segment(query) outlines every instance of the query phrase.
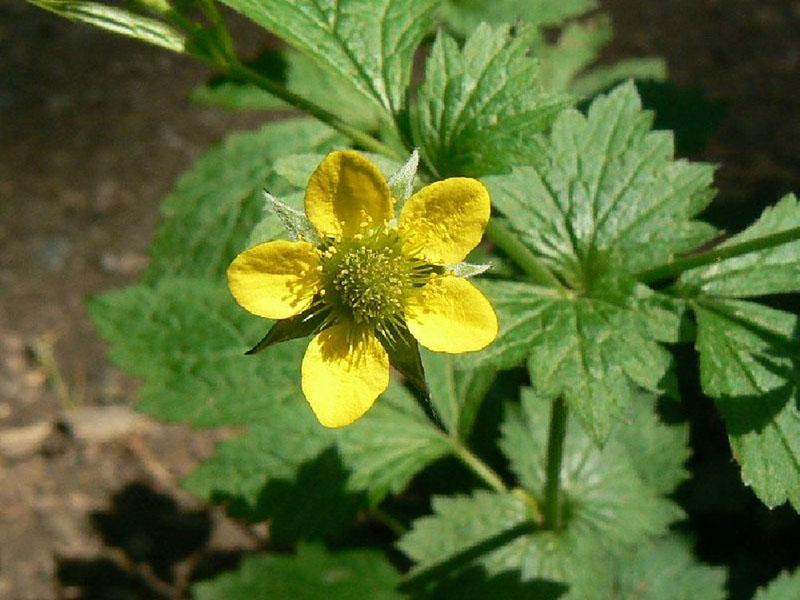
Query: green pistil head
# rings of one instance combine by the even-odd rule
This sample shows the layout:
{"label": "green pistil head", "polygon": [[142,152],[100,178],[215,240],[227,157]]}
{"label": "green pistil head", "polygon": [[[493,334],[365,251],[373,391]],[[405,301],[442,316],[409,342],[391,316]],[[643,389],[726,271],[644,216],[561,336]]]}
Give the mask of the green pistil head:
{"label": "green pistil head", "polygon": [[397,233],[390,231],[376,231],[355,236],[327,249],[323,254],[322,270],[324,283],[323,298],[337,320],[347,319],[374,329],[381,329],[401,316],[406,297],[415,284],[419,284],[418,266],[415,260],[404,256]]}

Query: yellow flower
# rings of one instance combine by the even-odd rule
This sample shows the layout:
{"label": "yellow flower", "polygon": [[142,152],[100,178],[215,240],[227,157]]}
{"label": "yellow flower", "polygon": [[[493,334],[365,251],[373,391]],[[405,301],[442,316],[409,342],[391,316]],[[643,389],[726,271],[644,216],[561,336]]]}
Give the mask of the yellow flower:
{"label": "yellow flower", "polygon": [[237,302],[252,314],[278,321],[302,315],[303,322],[314,320],[316,335],[307,348],[302,364],[302,390],[321,424],[328,427],[342,427],[361,417],[388,386],[392,348],[411,342],[409,332],[419,343],[433,351],[458,353],[481,350],[497,336],[497,318],[486,297],[466,279],[455,276],[450,267],[460,262],[479,243],[491,212],[488,191],[477,179],[453,178],[428,185],[410,197],[394,222],[394,199],[385,178],[374,164],[356,151],[336,151],[326,156],[310,178],[305,197],[305,214],[320,237],[316,244],[305,241],[271,241],[254,246],[238,255],[227,269],[228,285]]}

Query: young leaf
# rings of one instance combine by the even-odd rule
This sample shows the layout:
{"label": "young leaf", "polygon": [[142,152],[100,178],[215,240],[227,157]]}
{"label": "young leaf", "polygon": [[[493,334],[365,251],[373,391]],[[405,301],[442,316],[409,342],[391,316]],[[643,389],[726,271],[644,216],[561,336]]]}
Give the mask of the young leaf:
{"label": "young leaf", "polygon": [[710,239],[716,233],[711,226],[691,219],[706,207],[712,196],[712,166],[673,160],[673,141],[670,133],[650,131],[653,116],[642,108],[635,87],[628,83],[593,101],[586,118],[576,110],[563,111],[554,124],[544,159],[533,166],[516,168],[512,174],[485,178],[495,207],[503,213],[522,241],[571,287],[580,292],[590,291],[596,277],[609,272],[635,272],[667,261],[676,253],[687,251]]}
{"label": "young leaf", "polygon": [[341,79],[341,85],[345,85],[357,92],[391,121],[405,110],[405,99],[414,52],[430,26],[430,13],[436,4],[436,0],[342,0],[335,2],[324,0],[222,0],[226,4],[282,38],[309,58]]}
{"label": "young leaf", "polygon": [[433,425],[408,391],[399,386],[392,386],[367,414],[354,424],[337,432],[337,442],[343,461],[351,472],[350,482],[353,489],[367,491],[371,504],[378,504],[388,494],[402,491],[414,475],[434,461],[450,452],[451,446],[445,435]]}
{"label": "young leaf", "polygon": [[[263,190],[273,174],[273,163],[278,157],[304,151],[323,152],[340,144],[344,141],[330,129],[310,119],[295,119],[267,125],[257,131],[232,135],[197,161],[193,168],[179,179],[172,193],[165,199],[162,210],[166,219],[159,229],[151,250],[152,261],[144,277],[144,281],[153,282],[164,276],[181,276],[217,278],[222,275],[233,257],[244,248],[251,230],[261,217],[263,210]],[[278,194],[289,188],[274,189],[270,192]]]}
{"label": "young leaf", "polygon": [[560,294],[550,289],[517,282],[486,281],[481,284],[498,312],[500,332],[494,343],[481,353],[462,359],[462,363],[503,368],[518,365],[527,358],[533,384],[539,393],[550,398],[563,395],[578,418],[596,440],[602,442],[608,434],[613,423],[627,411],[637,386],[657,392],[666,392],[670,381],[671,356],[657,340],[675,340],[677,327],[674,314],[652,311],[653,298],[647,295],[636,297],[634,291],[627,297],[610,289],[605,290],[607,294],[592,298]]}
{"label": "young leaf", "polygon": [[284,403],[299,403],[308,411],[301,394],[299,365],[306,345],[303,341],[283,343],[254,356],[243,356],[248,346],[263,333],[264,320],[252,317],[236,305],[223,283],[196,279],[165,279],[153,287],[140,285],[94,297],[90,304],[91,315],[102,336],[111,344],[111,359],[129,372],[146,380],[140,391],[139,410],[162,420],[189,422],[198,427],[269,422]]}
{"label": "young leaf", "polygon": [[674,536],[665,536],[642,545],[628,558],[620,562],[617,573],[614,598],[621,600],[724,600],[727,596],[725,589],[726,573],[724,568],[707,566],[697,562],[685,540]]}
{"label": "young leaf", "polygon": [[[740,298],[773,294],[800,292],[800,241],[794,241],[725,260],[710,266],[689,271],[680,278],[679,285],[695,294]],[[745,242],[794,228],[800,227],[800,204],[794,194],[789,194],[773,206],[766,209],[756,223],[726,241],[720,248]]]}
{"label": "young leaf", "polygon": [[123,9],[101,3],[79,0],[26,0],[34,5],[68,19],[83,22],[114,33],[136,39],[179,53],[184,53],[187,41],[183,35],[168,25],[158,20],[133,13]]}
{"label": "young leaf", "polygon": [[765,587],[759,589],[752,600],[794,600],[796,597],[800,588],[800,569],[796,569],[793,573],[785,572],[782,573]]}
{"label": "young leaf", "polygon": [[698,321],[697,348],[700,354],[701,383],[706,394],[714,398],[724,418],[734,456],[740,464],[742,479],[770,508],[789,501],[796,510],[800,510],[800,397],[798,390],[800,355],[798,343],[798,320],[796,316],[749,302],[717,298],[700,298],[692,304]]}
{"label": "young leaf", "polygon": [[296,555],[258,555],[247,558],[238,570],[221,575],[214,579],[196,584],[192,587],[193,597],[197,600],[241,600],[259,598],[267,599],[318,600],[352,600],[356,599],[385,600],[401,600],[402,596],[393,590],[401,578],[380,552],[373,550],[353,550],[330,553],[319,545],[302,544],[298,547]]}
{"label": "young leaf", "polygon": [[513,37],[509,27],[492,28],[484,23],[469,36],[462,50],[448,34],[438,33],[426,65],[426,78],[418,92],[418,102],[412,114],[413,138],[429,168],[441,177],[456,175],[476,176],[507,171],[512,165],[539,161],[544,153],[544,141],[539,135],[549,127],[558,111],[567,103],[563,96],[544,93],[539,82],[539,70],[536,60],[527,57],[529,46],[536,33],[533,28],[523,28]]}

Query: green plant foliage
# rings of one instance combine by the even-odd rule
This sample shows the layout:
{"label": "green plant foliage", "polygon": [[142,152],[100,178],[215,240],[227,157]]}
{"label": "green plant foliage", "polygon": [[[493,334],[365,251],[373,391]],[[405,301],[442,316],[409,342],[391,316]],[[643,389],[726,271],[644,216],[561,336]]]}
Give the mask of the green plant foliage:
{"label": "green plant foliage", "polygon": [[431,463],[451,451],[451,446],[446,436],[435,427],[409,393],[398,386],[383,395],[367,415],[353,425],[338,432],[338,445],[344,462],[351,471],[350,485],[355,489],[366,491],[372,504],[377,504],[389,493],[402,491],[414,475]]}
{"label": "green plant foliage", "polygon": [[[631,413],[630,421],[599,450],[583,432],[577,420],[570,419],[561,475],[566,502],[566,526],[558,532],[536,529],[529,502],[538,503],[544,486],[549,404],[529,391],[524,391],[521,408],[509,405],[503,427],[501,447],[526,492],[502,494],[479,491],[470,496],[440,497],[433,500],[434,515],[416,520],[412,529],[400,542],[400,548],[417,563],[416,571],[445,566],[455,570],[476,562],[491,575],[514,569],[521,572],[523,580],[544,579],[564,582],[575,588],[571,597],[580,598],[594,589],[591,597],[606,598],[597,588],[604,580],[609,587],[612,583],[606,573],[608,556],[619,556],[622,551],[666,531],[666,527],[682,514],[678,507],[659,495],[667,485],[660,481],[660,488],[652,487],[639,470],[658,478],[657,469],[666,464],[671,473],[669,483],[674,486],[684,475],[682,463],[686,456],[684,431],[677,437],[666,426],[655,423],[652,411],[638,410]],[[662,445],[648,450],[650,457],[659,452],[672,455],[658,464],[648,464],[647,457],[632,457],[640,449],[631,430],[641,426],[657,431]],[[640,398],[649,410],[653,403]],[[517,536],[507,535],[517,529]]]}
{"label": "green plant foliage", "polygon": [[412,114],[414,141],[420,148],[421,156],[430,169],[439,176],[464,175],[476,176],[506,171],[512,165],[538,161],[544,153],[544,141],[539,135],[549,127],[556,113],[567,104],[565,96],[546,93],[539,82],[539,68],[536,61],[526,56],[537,30],[524,27],[513,37],[508,26],[493,28],[484,24],[474,30],[460,50],[454,38],[440,32],[437,36],[426,64],[426,79],[418,91],[418,102]]}
{"label": "green plant foliage", "polygon": [[800,569],[791,573],[783,572],[767,586],[759,589],[755,595],[753,600],[794,600],[796,597],[800,588]]}
{"label": "green plant foliage", "polygon": [[146,380],[140,391],[139,410],[162,420],[189,422],[198,427],[211,427],[227,424],[248,424],[271,421],[281,403],[302,401],[299,392],[299,365],[304,349],[303,342],[290,342],[270,349],[256,356],[245,358],[244,353],[263,333],[264,321],[250,316],[237,306],[222,282],[193,279],[165,279],[153,287],[140,285],[98,296],[91,301],[90,310],[98,330],[112,345],[111,358],[129,372]]}
{"label": "green plant foliage", "polygon": [[121,35],[129,37],[179,53],[183,53],[186,49],[187,40],[183,34],[163,22],[128,11],[121,8],[100,3],[80,0],[26,0],[32,4],[66,18],[88,24]]}
{"label": "green plant foliage", "polygon": [[[335,115],[365,130],[377,130],[380,124],[379,112],[364,105],[361,97],[347,82],[343,83],[337,75],[323,68],[306,56],[291,49],[271,50],[262,53],[256,60],[248,62],[248,66],[264,76],[281,84],[291,92],[327,108]],[[224,75],[218,75],[192,92],[192,100],[205,104],[235,110],[262,110],[291,109],[289,105],[252,83]]]}
{"label": "green plant foliage", "polygon": [[788,501],[800,511],[800,412],[798,408],[798,326],[796,316],[745,301],[702,298],[693,303],[698,323],[697,346],[700,356],[701,381],[704,391],[715,399],[725,421],[734,456],[741,466],[742,478],[769,507]]}
{"label": "green plant foliage", "polygon": [[372,550],[355,550],[331,553],[316,545],[306,544],[299,546],[294,556],[272,555],[261,555],[248,558],[237,571],[224,574],[213,580],[196,584],[192,589],[195,600],[250,600],[256,598],[270,599],[289,598],[296,600],[355,600],[367,598],[377,600],[399,600],[403,597],[393,590],[399,581],[399,576],[380,552]]}
{"label": "green plant foliage", "polygon": [[442,17],[449,26],[459,33],[470,32],[484,22],[495,24],[523,21],[534,25],[551,26],[559,25],[566,20],[593,10],[598,6],[597,0],[536,0],[520,2],[519,0],[445,0],[442,9]]}
{"label": "green plant foliage", "polygon": [[[798,407],[798,323],[795,315],[738,299],[780,293],[797,292],[800,263],[800,243],[794,242],[769,249],[752,252],[685,273],[677,283],[683,293],[693,298],[691,304],[698,322],[697,347],[700,353],[701,381],[705,392],[714,398],[725,420],[734,455],[741,466],[743,479],[769,507],[788,501],[800,511],[800,411]],[[727,241],[722,247],[751,241],[769,234],[779,233],[800,225],[800,207],[795,197],[790,195],[765,212],[755,224]]]}
{"label": "green plant foliage", "polygon": [[676,536],[667,536],[639,546],[634,554],[620,563],[613,597],[622,600],[722,600],[726,598],[725,586],[726,574],[724,568],[702,565],[695,560],[687,543]]}
{"label": "green plant foliage", "polygon": [[[343,139],[327,127],[309,119],[295,119],[267,125],[254,132],[231,135],[225,142],[202,157],[193,168],[179,179],[173,192],[165,199],[162,210],[166,219],[159,229],[151,250],[152,261],[144,277],[145,281],[152,282],[166,276],[180,276],[217,278],[224,272],[232,258],[245,247],[251,229],[261,219],[264,205],[262,191],[267,184],[276,194],[288,188],[274,177],[273,162],[280,156],[306,150],[323,151],[341,144]],[[279,223],[274,218],[270,221],[280,230]]]}
{"label": "green plant foliage", "polygon": [[405,111],[406,88],[408,84],[414,51],[430,26],[430,14],[437,0],[342,0],[335,2],[319,0],[225,0],[226,4],[285,40],[320,66],[329,70],[341,80],[341,84],[350,87],[382,113],[388,122]]}

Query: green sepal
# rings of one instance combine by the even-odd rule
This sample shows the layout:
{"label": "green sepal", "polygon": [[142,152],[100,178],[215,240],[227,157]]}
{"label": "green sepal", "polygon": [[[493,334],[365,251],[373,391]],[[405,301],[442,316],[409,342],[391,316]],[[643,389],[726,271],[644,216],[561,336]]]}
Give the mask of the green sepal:
{"label": "green sepal", "polygon": [[247,355],[253,355],[277,343],[308,336],[319,330],[324,322],[328,312],[324,310],[316,310],[312,308],[293,317],[275,322],[265,336],[252,348],[245,353]]}
{"label": "green sepal", "polygon": [[418,343],[404,325],[399,330],[395,331],[391,339],[379,332],[378,337],[388,353],[390,363],[406,380],[408,384],[427,398],[429,393],[421,358]]}

